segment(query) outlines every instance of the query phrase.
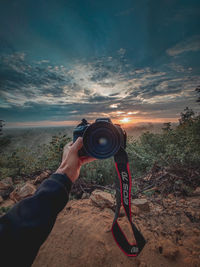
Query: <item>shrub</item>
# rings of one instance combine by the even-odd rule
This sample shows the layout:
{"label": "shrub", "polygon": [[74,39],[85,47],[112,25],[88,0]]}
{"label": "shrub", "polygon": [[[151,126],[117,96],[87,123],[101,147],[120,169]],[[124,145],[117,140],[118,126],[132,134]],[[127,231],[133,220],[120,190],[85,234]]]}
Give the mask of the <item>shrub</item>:
{"label": "shrub", "polygon": [[65,135],[63,136],[53,136],[51,142],[47,145],[41,145],[37,147],[36,153],[27,148],[22,147],[17,149],[10,154],[2,153],[0,159],[0,180],[8,176],[15,178],[19,177],[30,176],[39,171],[43,171],[44,170],[49,169],[53,171],[57,168],[61,160],[63,148],[65,144],[69,142],[71,139]]}
{"label": "shrub", "polygon": [[147,132],[140,137],[138,141],[133,141],[128,144],[128,148],[129,158],[131,159],[136,175],[140,175],[144,173],[153,166],[155,162],[160,166],[167,166],[183,168],[199,168],[200,164],[200,115],[195,115],[189,108],[185,109],[185,114],[181,112],[181,117],[179,125],[175,129],[171,129],[170,123],[164,125],[163,132],[160,134],[155,134]]}
{"label": "shrub", "polygon": [[[131,137],[128,138],[127,143],[127,151],[129,158],[130,168],[132,177],[140,177],[150,170],[155,163],[159,166],[171,167],[200,169],[200,115],[195,115],[191,109],[186,108],[181,115],[178,126],[172,130],[170,123],[165,123],[162,132],[159,134],[155,134],[148,132],[143,133],[139,139],[135,140]],[[0,159],[0,178],[3,178],[7,176],[16,177],[32,176],[35,173],[48,169],[55,171],[61,161],[62,153],[64,145],[70,141],[71,139],[65,135],[53,136],[50,143],[38,146],[36,152],[30,151],[30,149],[24,148],[19,148],[10,154],[2,153]],[[97,183],[103,185],[113,183],[116,178],[116,171],[114,166],[113,157],[105,160],[98,160],[86,165],[82,166],[80,176],[85,180],[91,183]]]}

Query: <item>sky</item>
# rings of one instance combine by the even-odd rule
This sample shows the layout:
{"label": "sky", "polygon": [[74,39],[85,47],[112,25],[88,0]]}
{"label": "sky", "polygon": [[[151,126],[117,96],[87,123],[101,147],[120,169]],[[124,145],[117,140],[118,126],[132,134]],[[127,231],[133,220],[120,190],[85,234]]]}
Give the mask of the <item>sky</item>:
{"label": "sky", "polygon": [[0,119],[5,120],[7,126],[43,126],[74,125],[83,118],[92,121],[99,117],[110,117],[113,121],[132,124],[140,122],[176,122],[186,105],[198,113],[200,107],[197,102],[197,94],[194,89],[200,85],[200,0],[105,0],[0,0]]}

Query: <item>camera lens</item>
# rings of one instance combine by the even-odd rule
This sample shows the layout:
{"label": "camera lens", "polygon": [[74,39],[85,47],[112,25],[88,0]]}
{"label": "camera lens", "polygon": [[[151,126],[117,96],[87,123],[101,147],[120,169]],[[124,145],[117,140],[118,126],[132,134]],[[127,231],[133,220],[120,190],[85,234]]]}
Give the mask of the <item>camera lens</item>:
{"label": "camera lens", "polygon": [[83,141],[84,149],[86,150],[87,154],[91,156],[99,159],[103,159],[108,158],[112,156],[119,150],[120,146],[120,135],[116,127],[111,123],[103,121],[99,121],[92,124],[88,127],[84,133],[83,137]]}
{"label": "camera lens", "polygon": [[102,137],[101,138],[100,137],[98,141],[99,145],[102,145],[103,146],[107,144],[108,140],[106,138]]}

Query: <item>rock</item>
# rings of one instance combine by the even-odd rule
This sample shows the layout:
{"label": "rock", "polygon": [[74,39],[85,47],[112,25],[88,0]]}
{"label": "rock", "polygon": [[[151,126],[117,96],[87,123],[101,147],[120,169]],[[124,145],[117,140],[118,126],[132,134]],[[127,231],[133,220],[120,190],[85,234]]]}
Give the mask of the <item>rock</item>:
{"label": "rock", "polygon": [[134,215],[139,215],[140,211],[140,209],[136,206],[132,206],[131,211],[133,212],[130,212]]}
{"label": "rock", "polygon": [[10,195],[10,199],[16,202],[17,202],[27,197],[31,196],[35,193],[36,189],[34,185],[33,185],[28,182],[24,185],[24,186],[20,188],[16,188]]}
{"label": "rock", "polygon": [[162,213],[163,211],[162,207],[158,206],[153,205],[155,206],[153,206],[153,211],[155,211],[157,213]]}
{"label": "rock", "polygon": [[13,182],[11,177],[7,177],[1,180],[1,182],[4,182],[2,183],[7,184],[13,186]]}
{"label": "rock", "polygon": [[168,197],[169,199],[173,199],[174,197],[174,195],[173,194],[169,194]]}
{"label": "rock", "polygon": [[147,199],[135,199],[131,200],[132,205],[137,207],[141,210],[144,211],[150,211],[149,203],[148,203]]}
{"label": "rock", "polygon": [[0,204],[0,207],[6,207],[4,208],[11,207],[16,203],[12,200],[10,199],[6,199],[8,200],[2,201],[4,202]]}
{"label": "rock", "polygon": [[167,239],[165,239],[161,240],[158,244],[158,249],[161,254],[165,257],[171,259],[175,259],[179,252],[178,248],[171,240]]}
{"label": "rock", "polygon": [[112,209],[108,208],[106,208],[102,211],[106,212],[113,217],[114,217],[115,214]]}
{"label": "rock", "polygon": [[90,198],[90,194],[89,193],[85,193],[85,191],[82,196],[82,199],[89,199]]}
{"label": "rock", "polygon": [[145,262],[141,262],[140,264],[139,262],[139,267],[147,267],[147,264]]}
{"label": "rock", "polygon": [[101,208],[107,208],[105,207],[113,209],[115,204],[115,202],[111,194],[108,193],[100,190],[97,190],[93,191],[90,197],[91,202],[96,206],[100,207]]}
{"label": "rock", "polygon": [[51,172],[52,171],[48,170],[43,172],[38,176],[37,176],[33,182],[34,186],[35,185],[42,182],[44,179],[48,178],[51,173]]}
{"label": "rock", "polygon": [[188,257],[184,259],[184,264],[185,262],[186,266],[194,267],[198,267],[199,265],[199,258],[194,258],[194,256],[188,256]]}
{"label": "rock", "polygon": [[[49,237],[46,243],[40,251],[33,267],[40,266],[44,266],[44,261],[47,266],[65,266],[67,261],[69,266],[79,266],[81,261],[82,266],[120,266],[131,267],[135,266],[139,267],[182,266],[199,267],[200,235],[199,223],[192,223],[185,220],[188,218],[185,214],[186,208],[182,207],[179,214],[174,211],[174,207],[163,208],[163,212],[155,214],[154,206],[157,208],[162,207],[162,201],[159,205],[148,199],[150,209],[149,213],[142,212],[138,207],[132,205],[132,214],[136,209],[139,213],[139,216],[133,215],[131,220],[137,225],[147,241],[148,242],[139,257],[140,261],[136,263],[136,259],[132,260],[124,256],[113,239],[111,230],[114,214],[108,207],[101,210],[93,205],[91,199],[83,199],[75,200],[68,202],[67,207],[61,211],[53,229],[53,233]],[[126,217],[118,218],[119,224],[131,244],[133,237],[131,228]],[[72,258],[71,253],[74,249],[78,250],[80,254],[78,258]],[[182,261],[189,257],[187,264]],[[60,253],[60,248],[66,253]],[[192,259],[195,265],[191,265]],[[120,211],[123,213],[123,206]],[[179,197],[176,202],[179,203]]]}
{"label": "rock", "polygon": [[194,233],[198,236],[200,236],[200,230],[197,228],[193,228],[193,233]]}
{"label": "rock", "polygon": [[[131,214],[134,215],[139,215],[140,211],[138,207],[134,206],[132,206],[131,209]],[[121,206],[119,217],[123,217],[127,215],[126,214],[124,208]]]}
{"label": "rock", "polygon": [[0,198],[0,204],[4,201],[1,195]]}
{"label": "rock", "polygon": [[198,187],[193,191],[192,195],[195,196],[200,196],[200,187]]}
{"label": "rock", "polygon": [[12,192],[13,188],[13,186],[9,184],[5,183],[1,181],[0,182],[0,196],[5,199],[6,198],[9,196],[10,192]]}
{"label": "rock", "polygon": [[169,247],[165,249],[163,253],[163,256],[167,258],[174,259],[175,259],[179,252],[178,248],[176,247]]}

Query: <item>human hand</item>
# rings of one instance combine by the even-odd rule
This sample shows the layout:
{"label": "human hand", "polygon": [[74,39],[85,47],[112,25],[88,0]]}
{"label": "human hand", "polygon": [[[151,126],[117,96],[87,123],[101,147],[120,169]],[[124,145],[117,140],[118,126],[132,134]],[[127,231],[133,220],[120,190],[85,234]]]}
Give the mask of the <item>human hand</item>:
{"label": "human hand", "polygon": [[65,146],[63,150],[63,155],[61,164],[55,173],[66,174],[70,179],[73,182],[78,178],[80,173],[80,169],[82,165],[93,161],[97,159],[90,157],[86,156],[80,157],[78,155],[78,151],[82,148],[83,144],[83,140],[82,137],[80,137],[75,141],[77,142],[73,143],[71,142],[66,145]]}

